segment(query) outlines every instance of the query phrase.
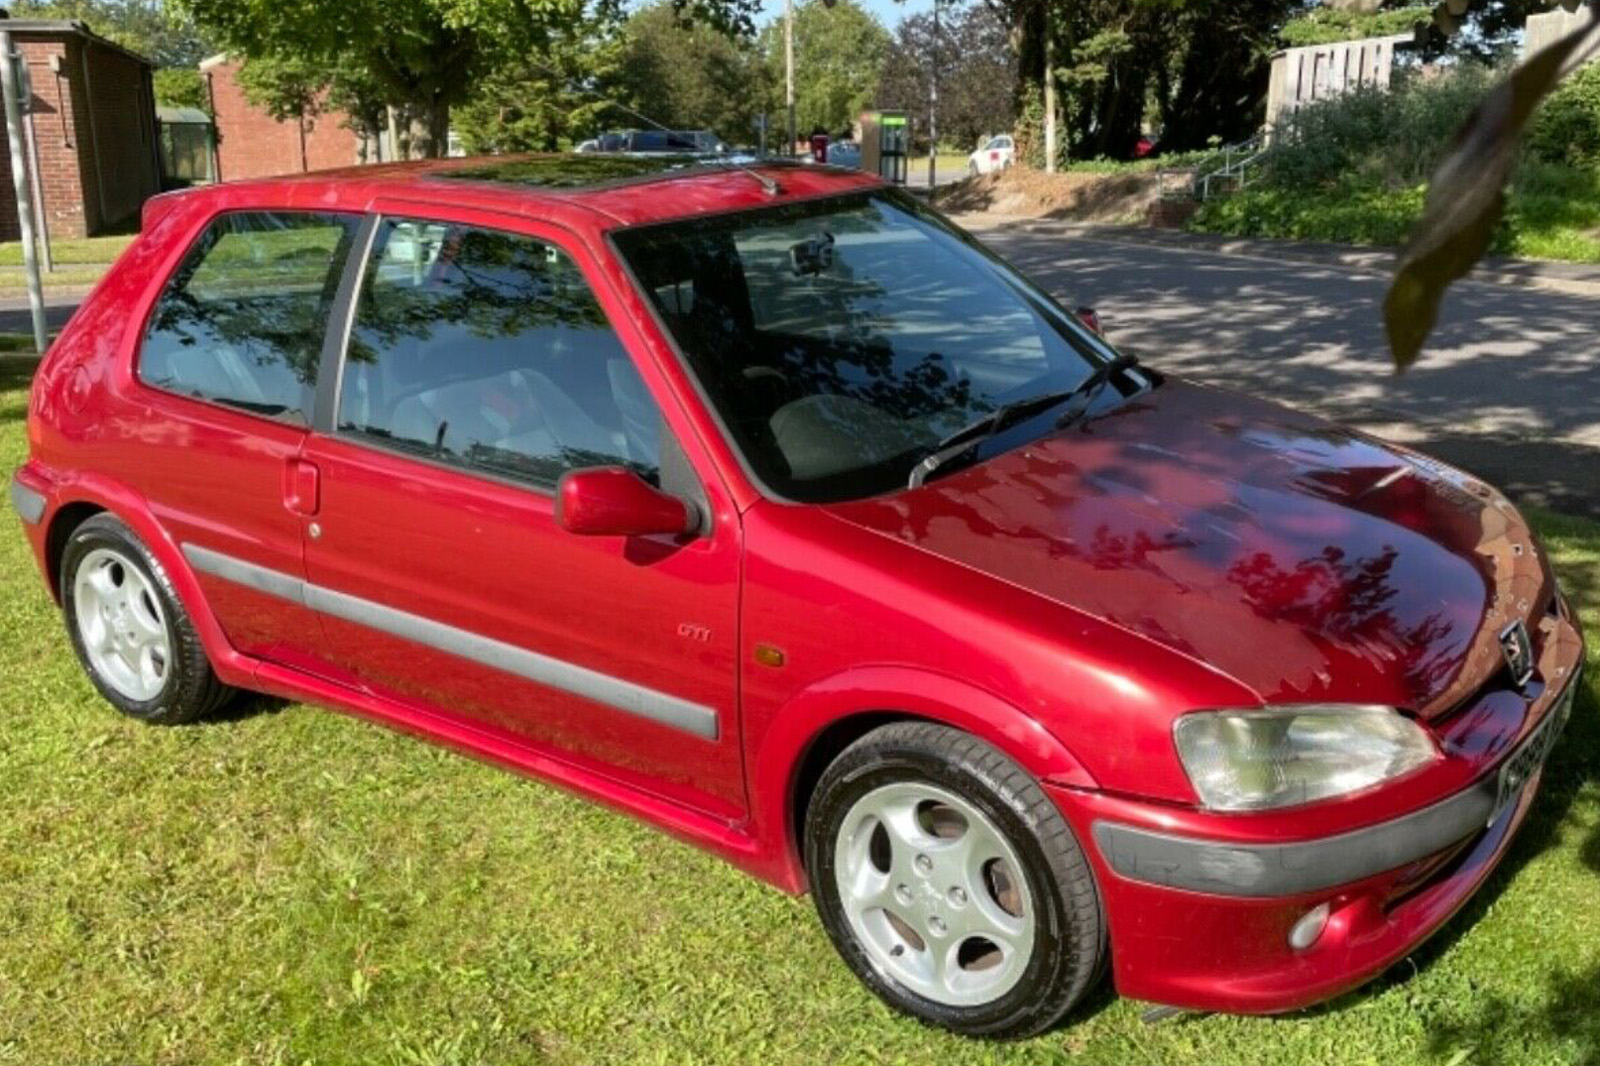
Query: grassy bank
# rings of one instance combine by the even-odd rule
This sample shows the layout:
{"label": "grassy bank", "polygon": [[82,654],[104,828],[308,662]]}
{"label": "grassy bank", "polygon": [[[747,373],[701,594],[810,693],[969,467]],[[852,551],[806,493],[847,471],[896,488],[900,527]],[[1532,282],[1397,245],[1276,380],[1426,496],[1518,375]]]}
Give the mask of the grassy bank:
{"label": "grassy bank", "polygon": [[[1404,243],[1421,214],[1425,193],[1425,185],[1394,189],[1350,184],[1341,188],[1308,190],[1273,186],[1255,188],[1206,202],[1189,224],[1194,231],[1249,237],[1269,237],[1360,244],[1396,246]],[[1493,253],[1525,258],[1600,263],[1600,172],[1534,164],[1524,167],[1511,191],[1508,209],[1493,246]]]}
{"label": "grassy bank", "polygon": [[[1208,1017],[1144,1026],[1139,1005],[1099,994],[1070,1025],[1024,1044],[956,1040],[889,1014],[844,971],[804,901],[785,898],[684,845],[558,792],[359,721],[309,707],[246,700],[227,719],[175,730],[142,727],[115,716],[81,676],[3,494],[0,498],[0,1000],[0,1064],[161,1063],[660,1064],[1177,1064],[1588,1064],[1600,1057],[1600,727],[1591,654],[1589,687],[1550,769],[1548,786],[1508,862],[1462,917],[1394,974],[1332,1006],[1278,1019]],[[1540,514],[1555,563],[1581,602],[1591,634],[1600,630],[1600,525]],[[22,461],[26,361],[0,359],[0,472]]]}
{"label": "grassy bank", "polygon": [[[1278,237],[1383,245],[1402,244],[1420,217],[1427,183],[1469,116],[1505,75],[1505,71],[1463,63],[1428,76],[1400,70],[1390,91],[1368,86],[1299,108],[1281,122],[1270,149],[1253,170],[1250,184],[1242,193],[1206,202],[1191,223],[1195,230],[1242,236]],[[1590,66],[1570,76],[1535,114],[1512,177],[1506,214],[1496,233],[1492,252],[1521,257],[1600,263],[1600,66]]]}

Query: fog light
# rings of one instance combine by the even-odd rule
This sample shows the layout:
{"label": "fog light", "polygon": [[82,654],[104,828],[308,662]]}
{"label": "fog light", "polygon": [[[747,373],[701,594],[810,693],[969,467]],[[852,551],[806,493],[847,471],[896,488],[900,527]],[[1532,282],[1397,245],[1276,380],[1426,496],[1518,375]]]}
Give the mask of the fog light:
{"label": "fog light", "polygon": [[1325,902],[1308,912],[1297,921],[1290,931],[1288,939],[1291,947],[1297,951],[1304,951],[1313,945],[1324,931],[1330,916],[1331,908],[1330,904]]}

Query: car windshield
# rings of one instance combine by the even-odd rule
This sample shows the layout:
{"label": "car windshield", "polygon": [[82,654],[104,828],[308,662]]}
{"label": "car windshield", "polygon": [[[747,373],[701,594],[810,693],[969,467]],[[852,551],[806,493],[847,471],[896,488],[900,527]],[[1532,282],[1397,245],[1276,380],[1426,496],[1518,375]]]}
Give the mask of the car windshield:
{"label": "car windshield", "polygon": [[[830,502],[881,494],[906,486],[913,468],[958,431],[1009,403],[1075,388],[1116,353],[1009,267],[902,193],[877,192],[619,231],[614,240],[750,471],[777,496],[804,502]],[[1008,447],[1039,428],[1032,417],[985,446]],[[1103,401],[1131,386],[1118,380]]]}

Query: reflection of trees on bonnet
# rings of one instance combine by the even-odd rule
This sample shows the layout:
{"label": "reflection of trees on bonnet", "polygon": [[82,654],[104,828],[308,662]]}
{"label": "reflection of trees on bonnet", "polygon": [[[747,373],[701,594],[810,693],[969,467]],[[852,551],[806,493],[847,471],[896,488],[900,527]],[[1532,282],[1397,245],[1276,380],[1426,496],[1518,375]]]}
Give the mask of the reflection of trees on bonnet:
{"label": "reflection of trees on bonnet", "polygon": [[[403,339],[428,340],[443,327],[458,327],[483,340],[512,338],[535,330],[554,327],[607,329],[604,314],[573,262],[536,239],[454,226],[445,235],[437,259],[427,266],[420,283],[388,284],[381,273],[382,255],[375,256],[365,285],[349,347],[350,360],[376,362],[377,352],[390,349]],[[396,223],[389,223],[383,236],[386,245],[394,239]]]}
{"label": "reflection of trees on bonnet", "polygon": [[1410,624],[1401,624],[1390,607],[1398,592],[1391,576],[1399,553],[1386,544],[1377,555],[1348,556],[1343,549],[1329,545],[1317,556],[1303,559],[1286,568],[1268,552],[1258,552],[1233,562],[1227,575],[1257,611],[1318,632],[1352,647],[1366,647],[1397,665],[1407,690],[1420,694],[1435,693],[1462,663],[1456,641],[1448,640],[1456,625],[1439,612],[1428,613]]}

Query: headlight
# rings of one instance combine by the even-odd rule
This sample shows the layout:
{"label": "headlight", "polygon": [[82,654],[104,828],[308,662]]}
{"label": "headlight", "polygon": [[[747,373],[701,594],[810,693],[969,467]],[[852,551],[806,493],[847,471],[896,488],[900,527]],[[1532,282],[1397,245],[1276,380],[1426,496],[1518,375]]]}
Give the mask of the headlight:
{"label": "headlight", "polygon": [[1353,792],[1424,766],[1440,756],[1429,733],[1391,707],[1367,705],[1304,705],[1245,710],[1204,711],[1184,715],[1173,726],[1178,755],[1203,805],[1211,809],[1232,811],[1287,807]]}

